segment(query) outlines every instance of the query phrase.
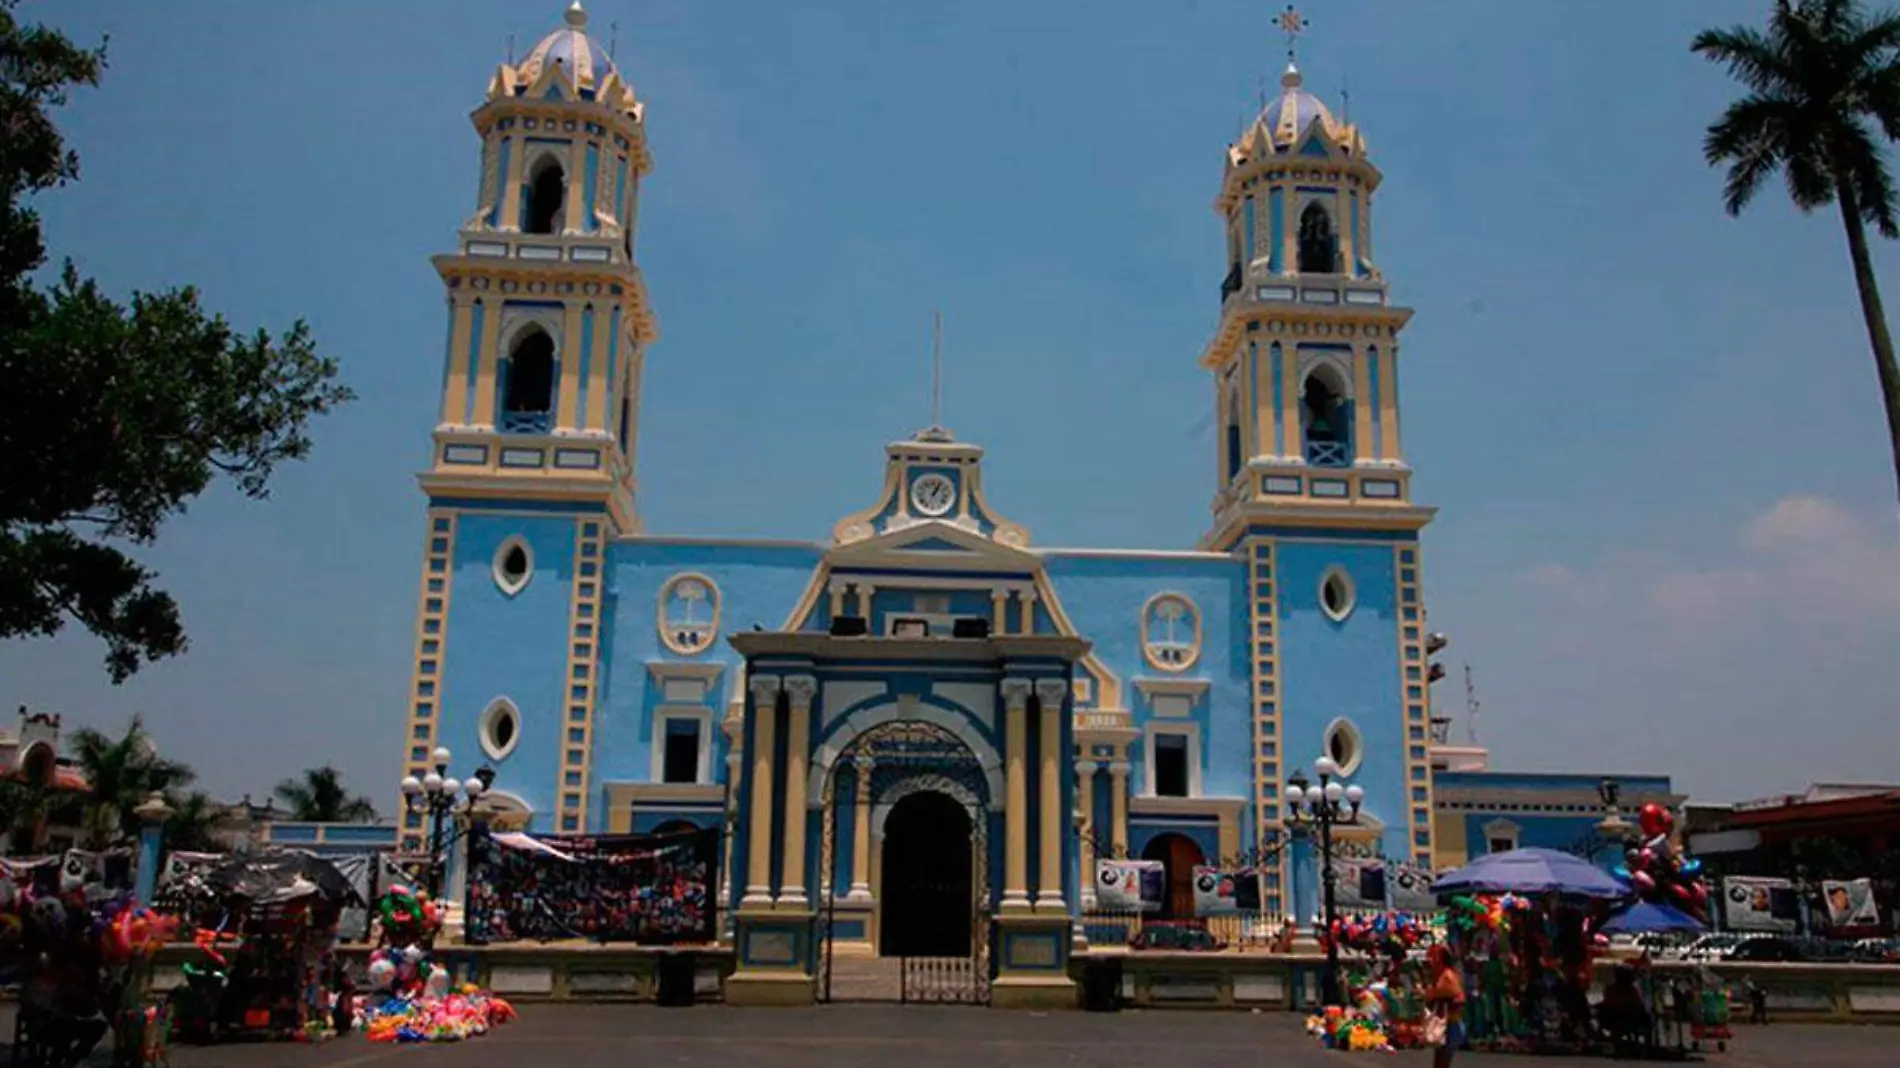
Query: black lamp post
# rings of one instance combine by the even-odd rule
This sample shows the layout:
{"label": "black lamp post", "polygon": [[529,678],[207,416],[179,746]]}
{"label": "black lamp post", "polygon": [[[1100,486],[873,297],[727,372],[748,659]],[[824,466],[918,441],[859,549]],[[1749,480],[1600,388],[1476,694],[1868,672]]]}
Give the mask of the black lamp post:
{"label": "black lamp post", "polygon": [[1311,784],[1302,773],[1296,771],[1289,779],[1284,792],[1288,819],[1296,829],[1317,828],[1320,846],[1324,928],[1326,939],[1326,964],[1323,979],[1325,1005],[1340,1005],[1338,948],[1334,934],[1336,919],[1336,874],[1333,855],[1333,827],[1358,824],[1365,791],[1359,785],[1343,786],[1337,779],[1339,765],[1330,757],[1323,756],[1314,764],[1318,784]]}
{"label": "black lamp post", "polygon": [[440,898],[448,850],[464,831],[458,832],[451,829],[450,816],[469,812],[492,785],[496,773],[486,765],[477,769],[465,784],[447,775],[452,753],[445,747],[438,747],[431,753],[433,768],[424,777],[406,776],[400,784],[408,811],[426,814],[429,821],[427,871],[427,889],[431,898]]}

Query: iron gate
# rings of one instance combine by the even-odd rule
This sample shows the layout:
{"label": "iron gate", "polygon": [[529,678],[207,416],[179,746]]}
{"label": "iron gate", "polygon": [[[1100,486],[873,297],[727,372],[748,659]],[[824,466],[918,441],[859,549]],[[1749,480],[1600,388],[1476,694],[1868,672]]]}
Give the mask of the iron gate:
{"label": "iron gate", "polygon": [[[867,731],[833,762],[823,786],[819,870],[822,897],[816,921],[818,1000],[892,1000],[907,1003],[988,1004],[990,987],[989,797],[982,765],[959,738],[939,726],[919,721],[896,721]],[[854,804],[859,790],[867,791],[868,802],[858,808],[861,815],[882,809],[891,813],[908,798],[933,794],[942,800],[928,803],[941,808],[946,801],[960,807],[969,826],[968,939],[955,938],[957,952],[910,952],[944,948],[946,931],[928,926],[931,916],[912,916],[909,922],[925,922],[922,932],[910,928],[898,936],[900,953],[839,961],[836,951],[838,890],[837,875],[840,779],[850,774]],[[913,910],[950,907],[943,885],[912,881],[908,898]],[[876,889],[879,924],[888,923],[897,879],[907,875],[885,864]],[[879,932],[880,949],[891,948],[889,927]],[[854,971],[848,983],[837,982],[841,971]]]}

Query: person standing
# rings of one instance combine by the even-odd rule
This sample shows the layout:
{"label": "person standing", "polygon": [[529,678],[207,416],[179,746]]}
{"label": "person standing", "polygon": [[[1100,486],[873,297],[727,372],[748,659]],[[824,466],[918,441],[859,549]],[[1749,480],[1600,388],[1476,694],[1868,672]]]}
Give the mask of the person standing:
{"label": "person standing", "polygon": [[1428,1010],[1443,1019],[1445,1024],[1443,1042],[1434,1049],[1433,1068],[1450,1068],[1456,1051],[1464,1044],[1463,1017],[1466,997],[1463,979],[1448,949],[1442,945],[1433,945],[1427,953],[1427,984],[1425,998]]}

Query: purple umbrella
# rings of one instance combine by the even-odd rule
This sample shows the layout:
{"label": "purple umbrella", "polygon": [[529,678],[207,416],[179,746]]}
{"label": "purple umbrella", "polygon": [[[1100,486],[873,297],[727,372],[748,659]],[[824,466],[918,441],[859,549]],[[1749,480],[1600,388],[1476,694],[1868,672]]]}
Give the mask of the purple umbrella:
{"label": "purple umbrella", "polygon": [[1531,847],[1484,855],[1460,868],[1440,875],[1434,882],[1433,891],[1439,897],[1468,893],[1538,895],[1554,892],[1565,895],[1617,900],[1631,895],[1629,888],[1588,861],[1556,850]]}

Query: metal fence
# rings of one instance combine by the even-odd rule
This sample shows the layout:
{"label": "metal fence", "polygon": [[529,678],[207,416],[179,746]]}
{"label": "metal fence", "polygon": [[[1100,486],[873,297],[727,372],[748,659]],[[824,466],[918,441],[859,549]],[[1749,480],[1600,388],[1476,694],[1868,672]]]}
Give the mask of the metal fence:
{"label": "metal fence", "polygon": [[1098,947],[1125,947],[1131,950],[1270,952],[1283,951],[1290,937],[1284,914],[1262,910],[1180,919],[1167,919],[1130,911],[1092,911],[1082,914],[1082,928],[1090,945]]}

